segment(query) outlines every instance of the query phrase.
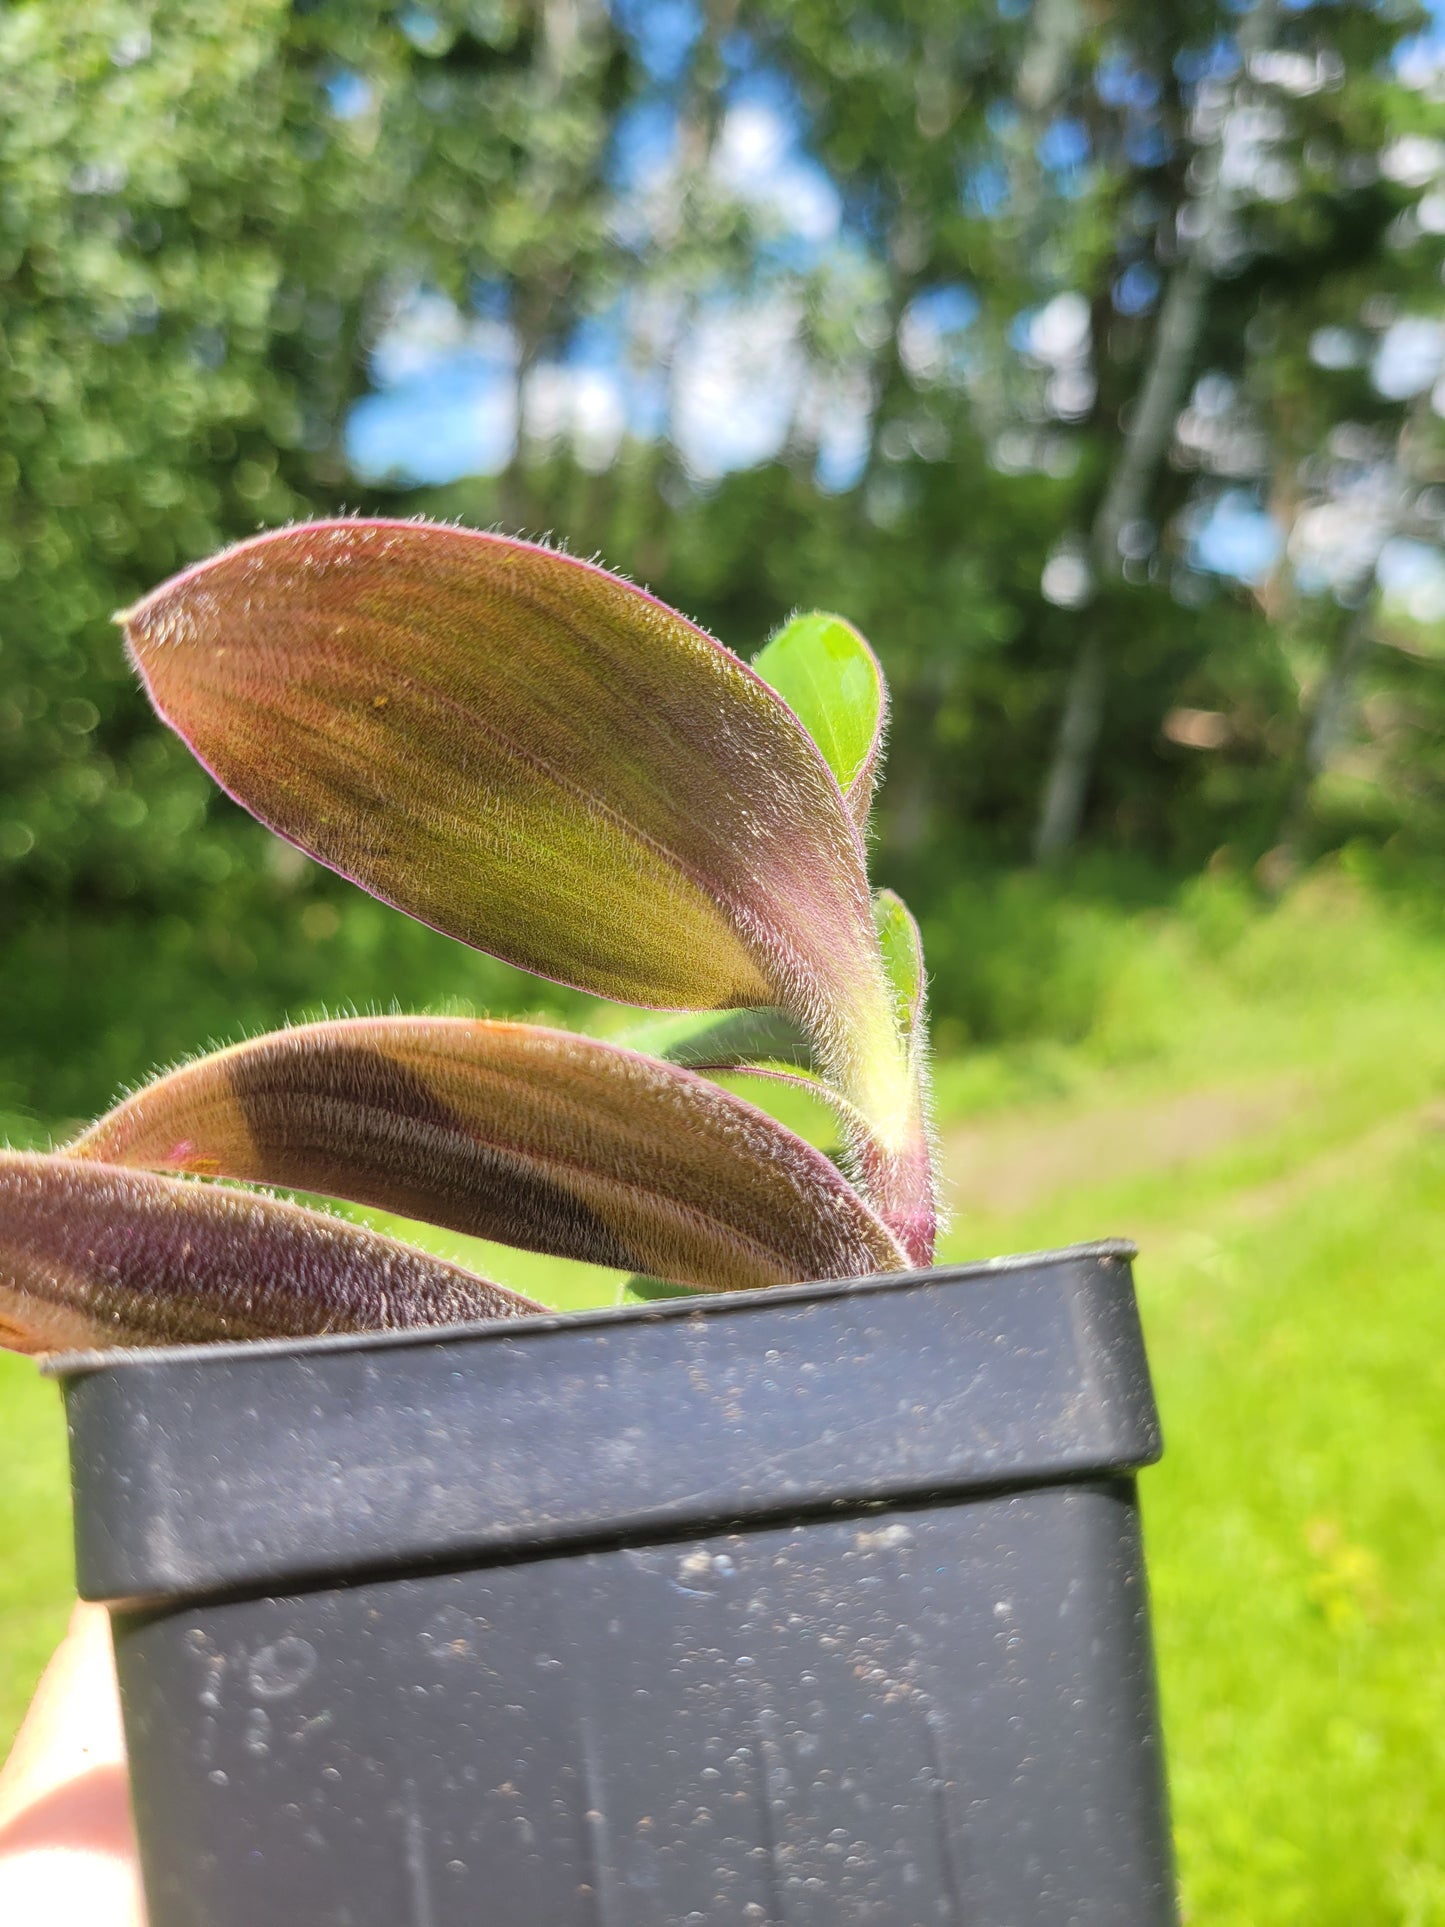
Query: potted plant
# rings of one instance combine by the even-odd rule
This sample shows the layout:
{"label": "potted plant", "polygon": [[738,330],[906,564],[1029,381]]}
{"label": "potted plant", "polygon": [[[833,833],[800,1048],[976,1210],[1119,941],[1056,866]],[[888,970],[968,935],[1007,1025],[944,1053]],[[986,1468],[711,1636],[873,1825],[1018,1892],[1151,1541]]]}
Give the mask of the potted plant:
{"label": "potted plant", "polygon": [[[132,1095],[61,1153],[0,1158],[0,1338],[64,1357],[81,1592],[112,1607],[151,1927],[738,1922],[1158,1923],[1174,1912],[1133,1473],[1160,1449],[1123,1244],[937,1270],[921,950],[903,903],[868,886],[864,842],[886,711],[879,665],[848,623],[816,614],[789,623],[751,667],[620,577],[540,546],[420,523],[342,520],[265,534],[168,582],[124,618],[134,659],[157,708],[231,794],[283,836],[401,910],[520,966],[617,1001],[673,1011],[619,1041],[512,1023],[398,1016],[315,1023],[202,1056]],[[635,1274],[636,1304],[567,1318],[355,1224],[214,1179],[320,1193]],[[736,1068],[803,1083],[833,1108],[843,1145],[837,1164],[709,1075]]]}

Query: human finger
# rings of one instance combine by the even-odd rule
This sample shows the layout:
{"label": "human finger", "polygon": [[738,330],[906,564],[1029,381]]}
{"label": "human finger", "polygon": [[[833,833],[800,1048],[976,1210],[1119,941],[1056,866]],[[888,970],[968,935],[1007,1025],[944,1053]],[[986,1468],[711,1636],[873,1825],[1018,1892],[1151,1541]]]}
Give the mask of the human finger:
{"label": "human finger", "polygon": [[109,1619],[101,1606],[76,1605],[68,1631],[46,1671],[0,1779],[0,1920],[24,1927],[145,1927]]}

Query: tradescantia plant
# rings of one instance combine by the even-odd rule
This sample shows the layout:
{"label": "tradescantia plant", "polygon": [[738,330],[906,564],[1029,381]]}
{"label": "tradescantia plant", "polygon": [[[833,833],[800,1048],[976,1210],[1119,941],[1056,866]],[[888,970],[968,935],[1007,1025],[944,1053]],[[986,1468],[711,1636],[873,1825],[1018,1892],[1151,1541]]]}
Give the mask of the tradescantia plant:
{"label": "tradescantia plant", "polygon": [[[137,1091],[58,1154],[0,1153],[0,1342],[22,1350],[400,1328],[538,1311],[530,1300],[358,1225],[213,1178],[324,1194],[536,1251],[618,1267],[686,1289],[727,1290],[928,1266],[936,1223],[919,933],[901,900],[867,885],[865,839],[886,714],[879,664],[848,622],[818,614],[796,617],[749,667],[691,622],[615,574],[545,547],[451,527],[346,519],[263,534],[168,581],[122,618],[133,659],[157,710],[229,793],[271,829],[389,904],[506,962],[609,999],[662,1011],[619,1041],[514,1023],[431,1017],[352,1018],[292,1028],[201,1057]],[[837,1113],[844,1169],[708,1074],[738,1068],[804,1083]]]}

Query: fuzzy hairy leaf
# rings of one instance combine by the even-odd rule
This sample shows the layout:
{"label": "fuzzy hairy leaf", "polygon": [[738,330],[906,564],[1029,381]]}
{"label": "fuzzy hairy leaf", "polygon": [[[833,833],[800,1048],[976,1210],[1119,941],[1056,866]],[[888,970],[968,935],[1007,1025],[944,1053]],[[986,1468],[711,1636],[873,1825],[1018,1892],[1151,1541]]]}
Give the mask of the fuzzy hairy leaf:
{"label": "fuzzy hairy leaf", "polygon": [[[860,1191],[895,1236],[912,1265],[925,1268],[933,1262],[939,1219],[936,1160],[929,1128],[930,1071],[925,1017],[926,986],[921,939],[917,924],[901,899],[893,891],[879,890],[874,897],[875,916],[899,1033],[906,1041],[913,1106],[907,1130],[888,1146],[881,1143],[863,1113],[802,1053],[755,1050],[709,1069],[735,1068],[740,1074],[792,1084],[833,1110],[847,1152],[846,1165]],[[759,1028],[750,1041],[764,1046],[767,1032]]]}
{"label": "fuzzy hairy leaf", "polygon": [[335,1195],[525,1248],[720,1290],[895,1270],[905,1261],[891,1234],[824,1156],[756,1108],[695,1074],[600,1040],[536,1026],[452,1017],[337,1020],[276,1033],[184,1065],[120,1105],[71,1146],[69,1155],[108,1163],[220,1175]]}
{"label": "fuzzy hairy leaf", "polygon": [[892,890],[880,889],[874,893],[874,914],[887,977],[894,995],[897,1020],[904,1034],[911,1037],[919,1030],[924,1010],[926,986],[922,940],[916,921],[900,897]]}
{"label": "fuzzy hairy leaf", "polygon": [[837,780],[860,831],[867,828],[880,763],[887,710],[886,686],[878,660],[861,634],[843,618],[819,611],[796,616],[755,656],[753,668],[785,700],[811,734]]}
{"label": "fuzzy hairy leaf", "polygon": [[912,1129],[905,1141],[885,1149],[866,1138],[857,1140],[855,1172],[858,1182],[918,1266],[932,1264],[938,1228],[937,1160],[929,1122],[931,1081],[925,1016],[927,987],[921,937],[917,923],[899,896],[886,888],[875,893],[874,912],[883,958],[894,1000],[895,1021],[907,1044],[911,1080],[916,1102]]}
{"label": "fuzzy hairy leaf", "polygon": [[545,1308],[437,1258],[346,1222],[269,1197],[54,1155],[0,1152],[0,1345],[23,1352],[298,1336],[332,1332],[399,1329],[525,1315]]}
{"label": "fuzzy hairy leaf", "polygon": [[821,1059],[888,1134],[903,1100],[901,1068],[871,915],[861,840],[832,775],[800,721],[757,674],[679,614],[604,569],[531,544],[447,527],[353,519],[273,531],[167,582],[124,617],[134,658],[156,707],[234,797],[299,847],[421,920],[529,970],[626,1002],[690,1009],[780,1004],[817,1039]]}

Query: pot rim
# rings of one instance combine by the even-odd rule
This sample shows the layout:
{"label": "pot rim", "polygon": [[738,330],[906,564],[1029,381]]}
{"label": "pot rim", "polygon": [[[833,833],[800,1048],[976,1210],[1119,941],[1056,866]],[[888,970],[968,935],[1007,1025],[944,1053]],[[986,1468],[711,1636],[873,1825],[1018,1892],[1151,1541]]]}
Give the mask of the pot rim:
{"label": "pot rim", "polygon": [[386,1330],[149,1346],[122,1346],[47,1353],[38,1362],[42,1375],[67,1380],[106,1371],[176,1363],[227,1363],[270,1356],[309,1356],[426,1344],[465,1338],[470,1341],[509,1340],[536,1333],[613,1324],[650,1323],[705,1314],[710,1319],[776,1306],[856,1295],[871,1295],[913,1286],[935,1276],[952,1284],[1032,1269],[1044,1262],[1083,1259],[1133,1261],[1139,1250],[1133,1240],[1120,1236],[1027,1252],[851,1278],[682,1296],[645,1303],[542,1312],[538,1314]]}
{"label": "pot rim", "polygon": [[548,1555],[569,1545],[689,1536],[723,1523],[915,1502],[953,1495],[1134,1472],[1162,1450],[1124,1240],[1063,1251],[849,1282],[405,1333],[133,1352],[114,1364],[91,1357],[64,1376],[81,1593],[118,1605],[343,1583],[362,1576]]}

